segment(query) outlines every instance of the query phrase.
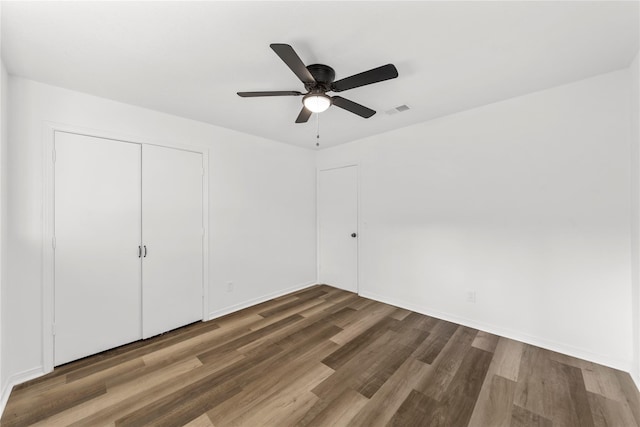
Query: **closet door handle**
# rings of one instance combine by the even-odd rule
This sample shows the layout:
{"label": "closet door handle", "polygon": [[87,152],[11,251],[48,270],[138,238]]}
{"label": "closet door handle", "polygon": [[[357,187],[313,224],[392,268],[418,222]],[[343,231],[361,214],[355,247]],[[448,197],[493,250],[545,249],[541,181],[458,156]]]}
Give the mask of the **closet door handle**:
{"label": "closet door handle", "polygon": [[148,246],[144,245],[144,256],[146,259],[147,255],[147,247]]}
{"label": "closet door handle", "polygon": [[141,258],[142,254],[142,250],[141,246],[138,246],[138,257]]}

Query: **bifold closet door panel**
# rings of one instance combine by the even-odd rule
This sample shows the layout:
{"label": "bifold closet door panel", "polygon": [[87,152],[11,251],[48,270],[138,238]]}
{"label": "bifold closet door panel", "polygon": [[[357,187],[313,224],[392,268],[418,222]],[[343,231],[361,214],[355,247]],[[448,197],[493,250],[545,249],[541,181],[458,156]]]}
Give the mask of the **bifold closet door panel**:
{"label": "bifold closet door panel", "polygon": [[202,319],[203,295],[203,155],[198,153],[144,144],[142,158],[142,214],[143,222],[143,337],[147,338]]}
{"label": "bifold closet door panel", "polygon": [[55,257],[54,296],[55,335],[54,364],[58,365],[141,339],[141,264],[138,254],[141,232],[141,169],[141,145],[61,132],[55,132]]}

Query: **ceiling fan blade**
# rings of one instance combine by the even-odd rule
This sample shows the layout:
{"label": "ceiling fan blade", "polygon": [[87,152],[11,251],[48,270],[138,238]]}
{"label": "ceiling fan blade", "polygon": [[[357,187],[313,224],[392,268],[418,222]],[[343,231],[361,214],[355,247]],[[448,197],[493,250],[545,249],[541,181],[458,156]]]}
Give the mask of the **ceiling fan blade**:
{"label": "ceiling fan blade", "polygon": [[276,96],[299,96],[304,95],[300,92],[296,91],[258,91],[256,92],[236,92],[241,97],[255,97]]}
{"label": "ceiling fan blade", "polygon": [[309,119],[312,114],[312,112],[303,106],[303,107],[298,116],[295,122],[296,123],[306,123]]}
{"label": "ceiling fan blade", "polygon": [[364,106],[347,99],[343,98],[339,96],[333,96],[332,99],[332,103],[336,106],[346,110],[360,116],[364,118],[369,118],[377,112]]}
{"label": "ceiling fan blade", "polygon": [[291,46],[287,44],[271,44],[270,46],[274,51],[304,84],[315,84],[316,82],[314,78]]}
{"label": "ceiling fan blade", "polygon": [[372,69],[334,82],[331,86],[331,91],[339,92],[391,79],[398,77],[398,73],[396,67],[392,64],[388,64],[383,66]]}

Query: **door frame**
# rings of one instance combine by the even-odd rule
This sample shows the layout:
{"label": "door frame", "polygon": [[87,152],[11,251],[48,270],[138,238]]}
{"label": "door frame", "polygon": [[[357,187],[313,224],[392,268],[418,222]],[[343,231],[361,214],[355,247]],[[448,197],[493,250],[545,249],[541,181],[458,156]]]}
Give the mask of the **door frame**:
{"label": "door frame", "polygon": [[356,225],[357,229],[356,252],[356,292],[359,296],[361,291],[360,286],[362,275],[360,268],[361,229],[362,230],[360,218],[361,206],[361,168],[359,162],[351,162],[347,163],[340,163],[328,166],[318,167],[316,171],[316,255],[316,283],[320,283],[320,217],[319,213],[320,205],[320,172],[351,167],[356,167]]}
{"label": "door frame", "polygon": [[45,121],[43,127],[42,141],[43,177],[43,197],[42,201],[43,219],[42,259],[43,263],[42,278],[42,357],[44,374],[54,370],[54,325],[55,303],[54,293],[55,277],[55,253],[54,249],[55,227],[55,183],[54,154],[55,132],[62,132],[123,142],[144,145],[153,145],[198,153],[202,155],[203,161],[203,184],[202,188],[203,206],[203,235],[202,239],[203,259],[203,276],[202,321],[208,321],[209,305],[209,149],[203,147],[138,137],[119,133]]}

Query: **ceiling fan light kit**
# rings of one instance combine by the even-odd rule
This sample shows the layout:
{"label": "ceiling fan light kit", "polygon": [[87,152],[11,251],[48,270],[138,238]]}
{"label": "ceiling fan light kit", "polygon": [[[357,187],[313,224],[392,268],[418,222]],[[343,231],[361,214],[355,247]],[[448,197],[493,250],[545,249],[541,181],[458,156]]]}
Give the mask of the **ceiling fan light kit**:
{"label": "ceiling fan light kit", "polygon": [[291,46],[287,44],[270,44],[272,49],[285,63],[304,85],[307,92],[303,93],[296,91],[275,91],[237,92],[240,97],[289,96],[302,96],[303,107],[297,118],[295,123],[306,123],[312,114],[323,112],[333,105],[365,118],[373,116],[376,111],[340,96],[328,96],[326,92],[339,92],[391,79],[398,77],[398,71],[392,63],[366,71],[334,82],[336,72],[329,66],[322,64],[305,65]]}
{"label": "ceiling fan light kit", "polygon": [[309,110],[314,113],[319,113],[327,110],[331,104],[331,100],[330,97],[322,93],[316,94],[311,93],[304,96],[303,99],[303,105]]}

